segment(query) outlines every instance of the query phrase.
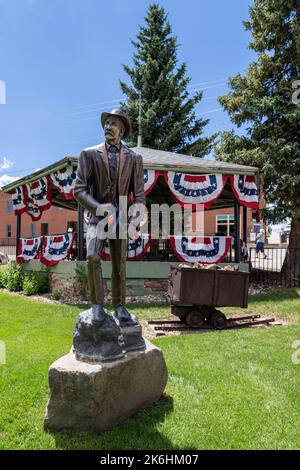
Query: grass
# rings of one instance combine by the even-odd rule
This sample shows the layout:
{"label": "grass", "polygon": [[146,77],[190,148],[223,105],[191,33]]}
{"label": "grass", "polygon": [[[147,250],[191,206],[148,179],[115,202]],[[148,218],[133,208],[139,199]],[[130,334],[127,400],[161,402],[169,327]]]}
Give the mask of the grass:
{"label": "grass", "polygon": [[[51,434],[43,432],[43,417],[49,393],[47,381],[47,370],[51,363],[70,350],[74,322],[81,308],[41,303],[13,295],[0,293],[0,339],[6,342],[7,363],[0,366],[0,449],[7,449],[243,449],[295,449],[300,447],[300,408],[299,379],[300,365],[293,365],[291,358],[293,341],[300,339],[300,290],[286,290],[254,296],[250,299],[249,311],[263,314],[273,314],[289,323],[284,326],[269,328],[232,330],[157,339],[153,342],[162,348],[167,363],[169,378],[165,394],[157,405],[141,411],[125,422],[100,436],[68,432]],[[169,316],[169,306],[136,304],[130,308],[141,320]],[[227,313],[235,313],[235,309],[227,309]]]}

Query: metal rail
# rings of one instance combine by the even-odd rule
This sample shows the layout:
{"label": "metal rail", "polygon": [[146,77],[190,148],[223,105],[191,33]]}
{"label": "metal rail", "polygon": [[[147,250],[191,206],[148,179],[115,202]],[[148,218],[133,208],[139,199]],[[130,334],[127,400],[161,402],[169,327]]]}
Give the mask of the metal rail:
{"label": "metal rail", "polygon": [[[175,320],[154,320],[146,322],[157,332],[158,331],[188,331],[193,332],[207,330],[213,330],[213,328],[208,324],[204,326],[195,328],[185,324],[181,321]],[[274,317],[270,318],[261,318],[261,315],[255,314],[237,317],[232,317],[227,319],[227,324],[221,329],[227,329],[242,328],[265,324],[267,325],[277,320]],[[250,321],[244,321],[246,320],[252,320]]]}

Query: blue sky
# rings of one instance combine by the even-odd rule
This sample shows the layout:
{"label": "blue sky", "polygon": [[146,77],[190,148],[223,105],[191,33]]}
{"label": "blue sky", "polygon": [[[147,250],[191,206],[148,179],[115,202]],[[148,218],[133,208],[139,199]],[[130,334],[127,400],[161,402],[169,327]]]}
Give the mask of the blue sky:
{"label": "blue sky", "polygon": [[[14,177],[23,176],[35,169],[48,165],[68,155],[78,155],[81,149],[101,142],[103,135],[98,116],[102,111],[112,109],[122,97],[119,86],[119,78],[127,80],[120,64],[131,64],[133,48],[129,39],[134,39],[144,19],[150,0],[111,0],[107,2],[100,0],[0,0],[0,80],[6,84],[6,105],[0,104],[0,184]],[[171,24],[180,44],[178,59],[187,63],[187,73],[191,80],[190,90],[204,88],[204,99],[196,111],[211,119],[206,134],[233,128],[226,113],[221,110],[216,98],[227,91],[226,78],[240,72],[244,72],[255,55],[247,48],[251,36],[244,29],[242,21],[247,18],[251,0],[160,0],[160,4],[168,11]]]}

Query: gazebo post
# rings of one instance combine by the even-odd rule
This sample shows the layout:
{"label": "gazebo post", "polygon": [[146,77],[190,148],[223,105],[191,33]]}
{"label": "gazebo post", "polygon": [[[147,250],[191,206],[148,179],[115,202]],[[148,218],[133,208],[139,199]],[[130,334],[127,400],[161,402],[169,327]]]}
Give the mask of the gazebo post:
{"label": "gazebo post", "polygon": [[239,202],[236,198],[234,204],[234,230],[235,238],[234,242],[235,256],[235,263],[239,263],[241,259],[241,255],[240,236],[240,206]]}
{"label": "gazebo post", "polygon": [[243,240],[247,245],[247,207],[245,206],[243,206]]}
{"label": "gazebo post", "polygon": [[84,211],[83,207],[79,204],[77,206],[77,260],[81,262],[84,258],[83,257],[83,245],[84,225]]}
{"label": "gazebo post", "polygon": [[21,215],[19,214],[17,215],[16,224],[16,259],[18,254],[19,243],[21,236]]}

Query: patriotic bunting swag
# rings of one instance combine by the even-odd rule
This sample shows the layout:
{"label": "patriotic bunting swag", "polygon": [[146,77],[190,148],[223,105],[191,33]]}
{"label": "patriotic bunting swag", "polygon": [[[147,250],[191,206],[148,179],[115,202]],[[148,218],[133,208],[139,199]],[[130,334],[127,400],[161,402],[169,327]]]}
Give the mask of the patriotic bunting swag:
{"label": "patriotic bunting swag", "polygon": [[12,195],[12,201],[15,214],[16,215],[20,215],[26,211],[27,205],[26,206],[27,200],[27,195],[26,188],[25,186],[21,186],[14,189],[13,188]]}
{"label": "patriotic bunting swag", "polygon": [[39,220],[43,212],[51,207],[51,193],[48,182],[47,178],[44,177],[39,180],[30,184],[26,184],[27,190],[27,196],[28,194],[26,211],[30,216],[35,221]]}
{"label": "patriotic bunting swag", "polygon": [[[148,251],[150,247],[150,234],[143,234],[134,240],[128,240],[127,251],[127,260],[136,260],[140,258]],[[109,243],[107,239],[102,252],[102,256],[104,260],[110,260]]]}
{"label": "patriotic bunting swag", "polygon": [[175,199],[180,205],[189,204],[195,205],[198,204],[204,204],[205,209],[211,206],[213,203],[219,196],[223,190],[226,183],[227,177],[226,175],[215,174],[203,175],[196,175],[172,172],[168,172],[164,174],[165,180],[171,191]]}
{"label": "patriotic bunting swag", "polygon": [[159,171],[146,169],[144,171],[144,185],[145,195],[149,194],[151,190],[156,182],[159,175]]}
{"label": "patriotic bunting swag", "polygon": [[73,193],[76,175],[76,168],[72,166],[68,166],[68,167],[61,169],[50,174],[50,178],[53,185],[57,188],[59,192],[63,194],[66,199],[74,199]]}
{"label": "patriotic bunting swag", "polygon": [[200,262],[203,263],[219,263],[223,261],[230,247],[231,237],[202,237],[198,238],[190,236],[177,237],[170,237],[170,242],[176,256],[181,261],[192,263]]}
{"label": "patriotic bunting swag", "polygon": [[259,196],[257,187],[254,176],[237,175],[233,175],[230,177],[232,189],[235,196],[237,198],[241,205],[243,205],[253,209],[259,209]]}
{"label": "patriotic bunting swag", "polygon": [[38,252],[40,248],[42,240],[42,237],[35,237],[37,238],[25,239],[26,238],[21,238],[19,242],[18,253],[16,260],[19,262],[29,261],[34,259],[37,258]]}
{"label": "patriotic bunting swag", "polygon": [[63,235],[53,236],[47,236],[43,238],[45,239],[44,254],[40,258],[41,263],[47,266],[52,266],[57,264],[68,256],[72,248],[73,241],[74,237],[74,233],[68,233]]}

